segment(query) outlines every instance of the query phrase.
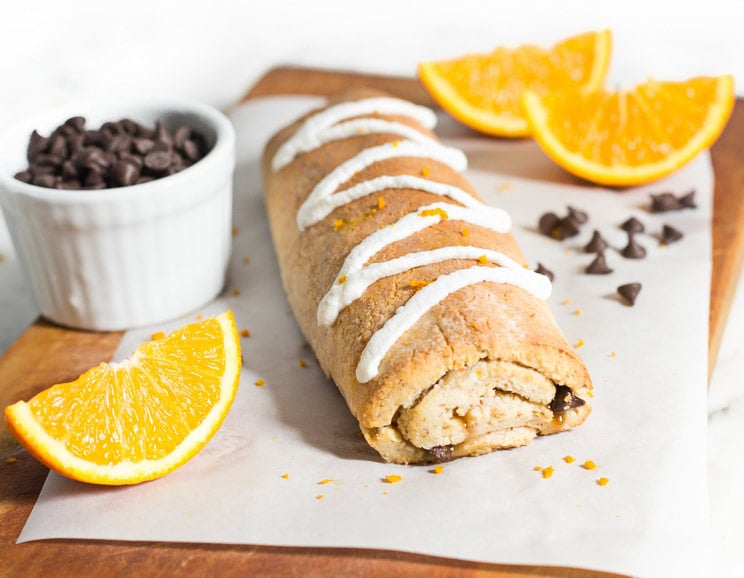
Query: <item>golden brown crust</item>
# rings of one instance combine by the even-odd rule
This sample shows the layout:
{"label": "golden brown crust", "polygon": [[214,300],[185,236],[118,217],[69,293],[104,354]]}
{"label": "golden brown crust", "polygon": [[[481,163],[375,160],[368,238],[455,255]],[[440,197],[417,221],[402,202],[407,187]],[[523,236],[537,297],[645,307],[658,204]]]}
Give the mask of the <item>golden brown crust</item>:
{"label": "golden brown crust", "polygon": [[[534,406],[534,412],[505,432],[503,425],[491,432],[470,426],[471,435],[456,445],[454,453],[475,454],[526,443],[536,434],[554,433],[581,424],[590,411],[588,403],[561,414],[561,421],[546,416],[545,390],[539,398],[529,399],[536,380],[519,378],[519,367],[543,376],[547,383],[567,386],[584,400],[592,385],[586,368],[563,336],[546,304],[519,288],[508,284],[478,283],[455,292],[433,308],[398,340],[381,364],[379,376],[361,385],[355,378],[356,365],[369,338],[416,290],[416,285],[454,270],[474,265],[472,261],[455,260],[417,268],[376,282],[358,299],[343,310],[331,328],[320,327],[315,319],[318,303],[334,281],[348,252],[371,233],[426,204],[448,200],[419,190],[386,190],[339,207],[318,223],[301,232],[296,225],[296,212],[317,182],[338,165],[368,147],[399,139],[395,135],[367,134],[328,143],[310,152],[298,155],[293,162],[274,174],[269,165],[275,151],[300,126],[301,120],[279,132],[266,146],[264,161],[264,188],[271,229],[287,296],[297,320],[325,372],[336,382],[367,438],[387,460],[401,462],[434,461],[428,448],[418,448],[403,438],[395,423],[402,409],[413,407],[417,400],[451,374],[468,370],[480,362],[500,369],[473,391],[468,402],[473,408],[491,395],[493,379],[514,382],[509,395]],[[511,234],[498,234],[484,228],[453,220],[448,220],[387,247],[370,260],[375,263],[412,252],[450,245],[477,245],[505,253],[520,263],[526,262]],[[381,175],[398,174],[424,175],[433,180],[453,184],[477,196],[465,179],[449,167],[429,159],[399,158],[381,161],[360,172],[341,188]],[[370,95],[366,90],[341,97],[353,100]],[[412,119],[394,118],[424,131]],[[422,427],[420,419],[407,424],[407,429]],[[485,425],[499,421],[491,416],[483,417]]]}

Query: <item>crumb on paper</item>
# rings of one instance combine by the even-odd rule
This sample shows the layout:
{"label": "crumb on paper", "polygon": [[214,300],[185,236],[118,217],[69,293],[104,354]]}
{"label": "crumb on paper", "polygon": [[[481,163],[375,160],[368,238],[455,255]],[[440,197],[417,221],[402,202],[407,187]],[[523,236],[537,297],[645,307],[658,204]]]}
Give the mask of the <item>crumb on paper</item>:
{"label": "crumb on paper", "polygon": [[554,472],[554,468],[552,466],[548,466],[543,469],[542,470],[542,477],[545,479],[551,478]]}
{"label": "crumb on paper", "polygon": [[164,331],[158,331],[151,334],[151,340],[155,341],[161,339],[165,337],[165,335]]}
{"label": "crumb on paper", "polygon": [[240,295],[240,290],[236,288],[232,290],[232,295],[237,297],[238,296]]}
{"label": "crumb on paper", "polygon": [[240,336],[246,338],[251,336],[251,335],[250,331],[246,328],[245,328],[240,331]]}
{"label": "crumb on paper", "polygon": [[202,313],[198,313],[195,317],[196,320],[201,320],[203,318],[203,314]]}
{"label": "crumb on paper", "polygon": [[305,359],[304,358],[300,358],[299,361],[299,365],[301,368],[305,368],[307,367],[307,363]]}
{"label": "crumb on paper", "polygon": [[561,303],[561,305],[569,305],[571,302],[572,301],[568,298],[565,298]]}
{"label": "crumb on paper", "polygon": [[573,313],[577,316],[583,315],[582,314],[582,310],[579,308],[577,308]]}
{"label": "crumb on paper", "polygon": [[17,458],[12,456],[11,456],[6,458],[6,463],[9,464],[13,464],[17,462]]}
{"label": "crumb on paper", "polygon": [[503,192],[507,191],[511,189],[513,185],[511,181],[504,181],[497,186],[496,189],[497,192]]}
{"label": "crumb on paper", "polygon": [[245,264],[249,264],[250,262],[250,258],[246,256],[242,258],[242,263]]}
{"label": "crumb on paper", "polygon": [[265,381],[264,380],[259,378],[254,382],[256,386],[261,387],[265,385]]}
{"label": "crumb on paper", "polygon": [[436,465],[435,465],[431,471],[433,472],[431,473],[438,474],[436,475],[443,473],[444,469],[444,466],[440,464]]}
{"label": "crumb on paper", "polygon": [[236,236],[239,232],[239,228],[235,226],[233,226],[231,230],[231,232],[232,236]]}
{"label": "crumb on paper", "polygon": [[616,353],[617,352],[613,351],[609,354],[609,357],[614,358],[616,357]]}
{"label": "crumb on paper", "polygon": [[564,456],[563,459],[566,463],[574,463],[576,460],[571,454]]}
{"label": "crumb on paper", "polygon": [[604,486],[608,484],[609,483],[609,479],[605,477],[601,477],[597,480],[597,484],[600,486]]}
{"label": "crumb on paper", "polygon": [[586,469],[587,470],[593,470],[597,468],[597,467],[596,463],[592,460],[586,460],[582,466],[582,468]]}
{"label": "crumb on paper", "polygon": [[3,263],[6,259],[5,255],[2,253],[0,253],[0,263]]}
{"label": "crumb on paper", "polygon": [[383,482],[390,484],[394,484],[399,482],[402,481],[402,477],[399,475],[388,475],[383,478]]}

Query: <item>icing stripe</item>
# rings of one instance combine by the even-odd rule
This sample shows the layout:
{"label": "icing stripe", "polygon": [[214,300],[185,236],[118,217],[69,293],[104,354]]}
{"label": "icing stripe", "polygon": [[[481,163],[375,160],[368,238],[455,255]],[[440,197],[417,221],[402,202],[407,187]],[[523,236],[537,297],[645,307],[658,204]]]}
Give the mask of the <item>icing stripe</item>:
{"label": "icing stripe", "polygon": [[[345,182],[362,170],[378,162],[392,158],[409,157],[428,158],[448,165],[458,172],[464,170],[467,166],[467,160],[462,151],[434,143],[426,145],[410,141],[397,141],[365,149],[338,166],[323,178],[314,188],[303,204],[310,205],[331,195]],[[298,218],[298,229],[304,230]]]}
{"label": "icing stripe", "polygon": [[415,233],[439,223],[446,214],[448,219],[463,221],[490,229],[495,232],[502,233],[507,232],[510,228],[511,223],[509,215],[503,210],[485,205],[476,210],[447,203],[440,202],[420,207],[416,212],[408,213],[392,224],[377,230],[354,247],[347,256],[337,278],[362,268],[371,257],[390,244],[408,237]]}
{"label": "icing stripe", "polygon": [[341,103],[328,108],[308,118],[298,130],[286,141],[278,149],[272,160],[272,170],[276,172],[291,162],[298,154],[312,150],[323,144],[319,137],[325,129],[334,125],[346,119],[358,116],[374,114],[388,114],[406,116],[413,119],[428,129],[432,129],[436,124],[436,115],[429,109],[400,99],[385,97],[375,97],[361,100]]}
{"label": "icing stripe", "polygon": [[413,189],[447,197],[468,207],[486,207],[484,204],[460,188],[448,184],[432,181],[412,175],[401,175],[391,176],[385,175],[361,182],[351,187],[319,199],[308,198],[299,209],[297,217],[298,227],[302,230],[320,221],[337,208],[365,196],[388,189]]}
{"label": "icing stripe", "polygon": [[534,277],[540,281],[536,285],[536,292],[530,291],[530,283],[525,283],[524,277],[511,269],[475,266],[465,269],[461,269],[439,277],[435,281],[419,290],[387,320],[383,327],[373,334],[363,350],[356,372],[356,378],[361,383],[365,383],[378,376],[380,364],[389,350],[405,331],[409,329],[432,307],[440,302],[449,295],[467,286],[482,282],[507,283],[531,292],[540,299],[547,299],[551,291],[550,281],[540,274]]}
{"label": "icing stripe", "polygon": [[332,325],[342,310],[354,301],[362,296],[368,287],[380,279],[388,277],[419,267],[456,259],[486,260],[491,263],[507,268],[524,277],[530,288],[531,293],[539,292],[542,281],[531,283],[528,279],[539,274],[526,269],[503,253],[484,248],[472,246],[446,246],[434,250],[411,253],[387,261],[373,263],[347,274],[341,283],[337,280],[318,305],[318,324],[326,326]]}

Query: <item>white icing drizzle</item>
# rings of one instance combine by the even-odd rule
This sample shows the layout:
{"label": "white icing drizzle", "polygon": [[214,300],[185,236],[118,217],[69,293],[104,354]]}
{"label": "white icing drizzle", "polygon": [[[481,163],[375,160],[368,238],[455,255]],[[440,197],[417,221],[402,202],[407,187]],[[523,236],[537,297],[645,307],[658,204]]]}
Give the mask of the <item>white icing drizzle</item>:
{"label": "white icing drizzle", "polygon": [[[522,275],[528,278],[538,274],[523,267],[504,254],[490,249],[473,246],[446,246],[434,250],[411,253],[387,261],[374,263],[348,273],[343,277],[343,282],[337,281],[326,294],[318,306],[318,323],[325,326],[332,325],[342,310],[354,301],[362,296],[368,287],[380,279],[398,274],[414,268],[455,259],[469,259],[489,262],[510,269],[517,275]],[[543,289],[541,279],[534,284],[528,284],[527,290],[539,298]]]}
{"label": "white icing drizzle", "polygon": [[[342,121],[353,117],[372,114],[385,114],[405,116],[413,119],[428,129],[432,129],[436,124],[436,116],[430,109],[399,99],[387,97],[375,97],[356,101],[344,102],[330,107],[308,118],[296,132],[280,146],[272,160],[272,170],[276,172],[291,162],[298,154],[312,150],[327,142],[328,134],[324,130]],[[336,138],[345,138],[341,136]]]}
{"label": "white icing drizzle", "polygon": [[482,282],[507,283],[529,291],[543,300],[550,296],[551,282],[544,276],[535,274],[534,277],[527,278],[511,269],[502,267],[487,267],[475,266],[465,269],[461,269],[440,277],[417,292],[388,319],[381,329],[374,333],[363,350],[356,372],[356,378],[361,383],[366,383],[378,375],[380,364],[389,350],[405,331],[409,329],[432,307],[452,293],[469,285]]}
{"label": "white icing drizzle", "polygon": [[384,175],[357,184],[349,188],[302,204],[298,212],[297,218],[298,226],[302,230],[320,221],[337,208],[365,196],[388,189],[415,189],[450,198],[468,207],[488,207],[460,188],[452,185],[428,180],[424,178],[412,175]]}
{"label": "white icing drizzle", "polygon": [[497,266],[472,266],[442,275],[420,289],[387,320],[370,338],[363,351],[356,370],[357,381],[364,383],[377,377],[382,360],[401,335],[410,328],[431,308],[451,294],[467,286],[482,282],[506,283],[519,287],[540,299],[548,299],[552,285],[546,277],[529,270],[504,254],[490,249],[470,246],[449,246],[407,254],[382,262],[368,264],[369,260],[383,248],[447,219],[463,221],[501,233],[509,232],[512,220],[505,211],[484,204],[460,188],[411,175],[385,175],[366,180],[339,192],[341,186],[359,172],[377,162],[398,157],[428,158],[446,164],[458,172],[467,169],[467,160],[462,151],[444,146],[428,136],[402,123],[372,118],[354,118],[377,113],[408,116],[430,130],[436,123],[436,117],[431,110],[399,99],[380,97],[336,104],[312,116],[280,147],[272,160],[272,169],[276,171],[287,165],[299,154],[310,151],[328,142],[364,133],[389,133],[407,139],[367,148],[335,168],[316,185],[298,211],[297,224],[301,231],[325,218],[336,208],[373,193],[388,189],[415,189],[447,197],[461,205],[439,202],[423,206],[369,235],[349,252],[333,284],[317,307],[318,324],[331,326],[345,307],[362,296],[366,289],[378,280],[419,267],[454,259],[487,261]]}
{"label": "white icing drizzle", "polygon": [[431,159],[447,165],[459,172],[467,169],[467,159],[462,151],[433,142],[426,144],[409,141],[396,141],[372,147],[363,150],[353,157],[343,162],[323,178],[314,188],[306,199],[298,212],[298,227],[302,232],[306,226],[300,220],[300,215],[304,218],[311,209],[312,205],[329,197],[345,182],[361,171],[375,163],[389,159],[403,157],[414,157]]}

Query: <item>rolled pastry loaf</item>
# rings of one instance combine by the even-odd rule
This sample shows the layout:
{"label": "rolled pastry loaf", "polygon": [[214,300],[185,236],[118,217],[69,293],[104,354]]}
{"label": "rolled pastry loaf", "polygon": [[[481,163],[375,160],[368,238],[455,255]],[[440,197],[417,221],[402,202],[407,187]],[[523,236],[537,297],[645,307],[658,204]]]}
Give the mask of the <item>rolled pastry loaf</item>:
{"label": "rolled pastry loaf", "polygon": [[442,145],[431,132],[436,119],[431,110],[367,90],[344,93],[277,133],[266,146],[263,165],[265,200],[283,283],[293,313],[325,373],[335,381],[369,444],[387,461],[398,463],[428,463],[528,444],[537,435],[552,434],[580,425],[591,411],[586,397],[593,386],[586,368],[560,331],[545,301],[550,292],[550,281],[529,269],[511,233],[509,214],[484,204],[460,172],[467,167],[463,152]]}

